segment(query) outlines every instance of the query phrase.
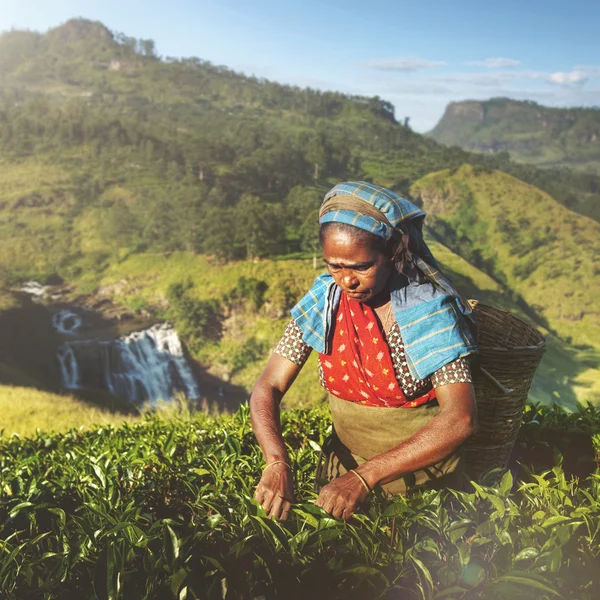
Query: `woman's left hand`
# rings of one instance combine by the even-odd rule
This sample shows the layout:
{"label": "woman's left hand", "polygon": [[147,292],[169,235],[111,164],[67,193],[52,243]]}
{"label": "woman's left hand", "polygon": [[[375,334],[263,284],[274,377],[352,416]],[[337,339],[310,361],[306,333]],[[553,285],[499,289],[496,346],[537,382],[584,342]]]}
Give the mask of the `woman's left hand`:
{"label": "woman's left hand", "polygon": [[366,499],[368,495],[368,491],[357,476],[349,472],[333,480],[322,488],[315,504],[333,516],[348,520]]}

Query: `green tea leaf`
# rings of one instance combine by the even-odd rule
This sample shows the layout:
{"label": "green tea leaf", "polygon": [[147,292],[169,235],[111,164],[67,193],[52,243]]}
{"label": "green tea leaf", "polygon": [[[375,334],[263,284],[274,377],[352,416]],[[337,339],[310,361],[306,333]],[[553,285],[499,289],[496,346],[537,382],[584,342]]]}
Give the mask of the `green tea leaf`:
{"label": "green tea leaf", "polygon": [[529,547],[520,551],[515,557],[515,562],[526,560],[536,559],[539,555],[539,550],[533,547]]}
{"label": "green tea leaf", "polygon": [[167,562],[169,565],[173,565],[179,556],[180,546],[180,541],[173,529],[168,525],[166,525],[164,530],[163,541],[163,546]]}
{"label": "green tea leaf", "polygon": [[514,571],[514,572],[504,575],[498,578],[497,582],[506,582],[515,584],[519,586],[527,587],[543,591],[554,596],[560,597],[560,593],[552,587],[551,583],[546,579],[540,576],[525,572],[518,572]]}

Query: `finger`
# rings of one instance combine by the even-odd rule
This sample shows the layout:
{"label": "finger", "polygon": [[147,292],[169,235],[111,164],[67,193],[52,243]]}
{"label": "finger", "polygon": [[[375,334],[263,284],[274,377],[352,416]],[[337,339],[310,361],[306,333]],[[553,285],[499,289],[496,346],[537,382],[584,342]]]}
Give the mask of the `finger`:
{"label": "finger", "polygon": [[283,495],[280,497],[282,497],[284,501],[289,503],[290,504],[294,504],[296,501],[295,495],[292,493],[290,494]]}
{"label": "finger", "polygon": [[270,490],[266,490],[264,494],[264,497],[262,503],[261,501],[261,505],[264,511],[265,511],[268,515],[270,510],[273,503],[274,497],[274,493]]}
{"label": "finger", "polygon": [[321,505],[322,510],[331,515],[333,511],[334,507],[334,505],[332,501],[326,500]]}
{"label": "finger", "polygon": [[318,506],[323,510],[329,514],[331,514],[333,507],[334,507],[336,495],[331,490],[329,486],[326,486],[321,489],[317,501],[314,503]]}
{"label": "finger", "polygon": [[259,486],[256,490],[254,496],[254,500],[260,504],[261,504],[261,506],[265,496],[265,492],[263,488]]}
{"label": "finger", "polygon": [[289,501],[284,499],[281,510],[281,520],[287,520],[288,517],[292,506],[290,502]]}
{"label": "finger", "polygon": [[339,518],[341,518],[345,508],[342,504],[342,506],[337,505],[333,507],[332,511],[328,511],[333,516]]}
{"label": "finger", "polygon": [[349,520],[353,515],[354,514],[354,510],[350,508],[346,507],[342,510],[341,518],[345,520]]}
{"label": "finger", "polygon": [[277,496],[274,500],[271,506],[270,511],[268,514],[269,518],[275,519],[279,519],[281,515],[283,503],[285,502],[281,496]]}

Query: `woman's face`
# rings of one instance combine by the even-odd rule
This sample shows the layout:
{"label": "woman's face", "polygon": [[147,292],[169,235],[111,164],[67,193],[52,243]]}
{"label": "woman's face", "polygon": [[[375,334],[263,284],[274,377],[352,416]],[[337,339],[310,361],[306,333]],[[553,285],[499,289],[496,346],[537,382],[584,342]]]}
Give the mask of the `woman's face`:
{"label": "woman's face", "polygon": [[372,246],[369,241],[354,238],[344,231],[332,229],[327,232],[322,248],[324,260],[337,285],[352,299],[362,303],[366,303],[372,300],[385,289],[393,271],[393,264],[391,259]]}

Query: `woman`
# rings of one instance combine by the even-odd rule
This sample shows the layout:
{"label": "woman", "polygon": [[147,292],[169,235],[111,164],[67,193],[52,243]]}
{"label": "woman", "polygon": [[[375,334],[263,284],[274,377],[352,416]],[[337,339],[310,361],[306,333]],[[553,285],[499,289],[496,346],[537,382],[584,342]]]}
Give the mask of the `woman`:
{"label": "woman", "polygon": [[292,469],[280,429],[279,404],[313,349],[319,352],[321,383],[328,389],[334,432],[326,450],[328,454],[324,474],[329,482],[321,488],[316,504],[334,516],[349,519],[375,486],[381,486],[389,493],[404,493],[408,487],[425,483],[443,485],[461,464],[460,446],[473,433],[476,410],[467,357],[476,352],[473,317],[470,308],[439,269],[422,238],[423,210],[387,189],[364,182],[347,182],[334,187],[325,197],[320,213],[320,238],[328,273],[317,278],[312,288],[292,310],[292,320],[254,388],[250,402],[252,426],[267,462],[254,496],[270,517],[286,519],[294,499]]}

